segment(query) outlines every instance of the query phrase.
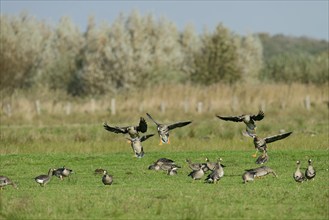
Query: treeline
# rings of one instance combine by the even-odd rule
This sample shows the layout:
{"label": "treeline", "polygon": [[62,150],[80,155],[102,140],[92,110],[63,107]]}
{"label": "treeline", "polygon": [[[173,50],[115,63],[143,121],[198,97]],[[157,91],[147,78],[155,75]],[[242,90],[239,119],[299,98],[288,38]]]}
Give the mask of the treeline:
{"label": "treeline", "polygon": [[38,20],[26,13],[19,16],[13,16],[1,15],[1,27],[0,84],[2,92],[11,93],[16,89],[31,89],[46,88],[52,90],[61,90],[75,96],[98,95],[159,84],[176,83],[184,83],[210,85],[218,82],[232,84],[239,82],[254,83],[264,81],[289,83],[294,82],[323,84],[328,82],[328,42],[304,38],[289,38],[282,36],[270,36],[266,34],[251,34],[247,36],[239,36],[220,23],[212,32],[207,30],[200,34],[196,33],[193,26],[187,26],[181,31],[171,22],[163,18],[155,19],[152,14],[140,15],[138,11],[133,11],[128,15],[121,14],[111,24],[104,22],[97,25],[92,17],[89,18],[87,30],[83,32],[67,17],[63,17],[55,27]]}

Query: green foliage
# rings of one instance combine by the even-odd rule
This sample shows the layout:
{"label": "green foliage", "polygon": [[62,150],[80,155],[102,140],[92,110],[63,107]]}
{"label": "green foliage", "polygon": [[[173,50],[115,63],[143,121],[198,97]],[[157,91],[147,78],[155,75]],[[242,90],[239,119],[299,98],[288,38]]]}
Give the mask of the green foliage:
{"label": "green foliage", "polygon": [[11,95],[18,89],[28,89],[41,90],[48,88],[54,91],[59,90],[74,96],[91,96],[107,94],[115,94],[122,91],[128,91],[156,84],[180,83],[184,84],[192,82],[196,85],[208,85],[220,82],[229,84],[241,82],[254,84],[261,80],[265,80],[277,82],[291,82],[314,83],[319,84],[328,81],[328,42],[304,38],[294,38],[281,35],[270,36],[266,34],[250,34],[246,36],[238,36],[222,24],[218,24],[214,31],[197,34],[191,25],[186,26],[181,32],[176,28],[175,24],[162,17],[155,19],[152,14],[141,15],[138,11],[133,11],[127,15],[121,14],[110,24],[106,23],[96,24],[93,17],[89,17],[88,29],[84,33],[67,17],[63,17],[55,27],[40,21],[25,13],[18,16],[11,16],[1,15],[1,27],[0,82],[1,92]]}
{"label": "green foliage", "polygon": [[201,41],[202,46],[200,50],[196,52],[195,59],[195,69],[192,74],[192,81],[208,85],[220,82],[231,83],[238,81],[241,77],[241,70],[238,64],[239,60],[238,53],[238,46],[236,41],[236,37],[231,33],[229,29],[220,24],[215,29],[214,33],[206,33],[202,36]]}

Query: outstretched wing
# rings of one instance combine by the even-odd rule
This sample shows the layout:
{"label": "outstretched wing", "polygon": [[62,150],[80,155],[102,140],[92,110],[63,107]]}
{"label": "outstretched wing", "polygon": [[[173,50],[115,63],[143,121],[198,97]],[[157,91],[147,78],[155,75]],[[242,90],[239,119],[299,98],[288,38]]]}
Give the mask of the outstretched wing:
{"label": "outstretched wing", "polygon": [[146,114],[157,126],[161,125],[153,119],[149,113],[146,113]]}
{"label": "outstretched wing", "polygon": [[141,116],[139,124],[136,128],[137,131],[139,132],[139,131],[143,133],[145,133],[147,130],[147,124],[144,118],[142,117]]}
{"label": "outstretched wing", "polygon": [[182,127],[187,125],[191,123],[193,121],[187,121],[183,122],[179,122],[169,125],[168,126],[168,130],[170,130],[174,129],[178,127]]}
{"label": "outstretched wing", "polygon": [[222,116],[216,115],[217,117],[223,120],[228,121],[239,122],[243,121],[243,118],[240,116]]}
{"label": "outstretched wing", "polygon": [[270,143],[278,140],[283,139],[289,136],[292,132],[288,132],[286,133],[280,134],[264,138],[264,140],[266,143]]}
{"label": "outstretched wing", "polygon": [[104,122],[103,126],[105,130],[116,133],[123,133],[123,134],[127,133],[127,130],[126,129],[115,126],[114,127],[110,126],[105,122]]}
{"label": "outstretched wing", "polygon": [[260,109],[257,115],[253,115],[249,116],[252,117],[250,118],[256,121],[259,121],[263,119],[265,115],[263,111],[261,110]]}
{"label": "outstretched wing", "polygon": [[155,135],[153,134],[148,134],[150,135],[145,135],[140,138],[141,143],[142,142]]}

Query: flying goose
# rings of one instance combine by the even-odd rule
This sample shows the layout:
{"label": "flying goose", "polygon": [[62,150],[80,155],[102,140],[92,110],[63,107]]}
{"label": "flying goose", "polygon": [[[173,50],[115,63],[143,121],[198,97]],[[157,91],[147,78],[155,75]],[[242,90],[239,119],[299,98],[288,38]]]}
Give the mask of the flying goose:
{"label": "flying goose", "polygon": [[52,175],[54,175],[62,180],[65,178],[63,177],[69,177],[70,174],[73,173],[73,170],[69,169],[64,166],[61,168],[54,169]]}
{"label": "flying goose", "polygon": [[108,125],[105,121],[103,124],[105,130],[116,133],[129,134],[130,137],[133,138],[139,137],[139,132],[145,133],[147,130],[147,124],[144,118],[140,116],[140,120],[139,125],[135,126],[127,126],[123,127],[113,126]]}
{"label": "flying goose", "polygon": [[310,158],[308,161],[308,166],[306,170],[305,171],[305,177],[309,180],[314,178],[316,174],[316,172],[313,166],[312,165],[312,161]]}
{"label": "flying goose", "polygon": [[297,164],[297,168],[293,175],[294,180],[297,182],[303,182],[305,180],[305,176],[304,175],[300,170],[300,162],[299,160],[295,163]]}
{"label": "flying goose", "polygon": [[50,168],[47,175],[44,175],[46,174],[40,175],[34,178],[36,182],[40,184],[40,186],[45,186],[50,180],[53,174],[54,169],[51,168],[51,170]]}
{"label": "flying goose", "polygon": [[150,135],[145,135],[140,137],[130,138],[126,138],[131,142],[131,146],[134,152],[136,157],[138,158],[142,158],[144,155],[143,147],[141,143],[142,142],[146,140],[150,137],[154,136],[154,134],[148,134]]}
{"label": "flying goose", "polygon": [[0,190],[2,190],[2,188],[8,185],[12,185],[13,188],[18,189],[17,185],[10,179],[8,177],[4,176],[0,176]]}
{"label": "flying goose", "polygon": [[169,133],[169,131],[179,127],[182,127],[187,125],[191,123],[193,121],[178,122],[171,124],[167,125],[165,124],[161,124],[157,122],[152,118],[150,114],[146,113],[147,116],[156,124],[158,133],[160,138],[160,144],[161,146],[163,142],[164,143],[170,144]]}
{"label": "flying goose", "polygon": [[247,134],[253,138],[254,146],[256,149],[256,153],[253,155],[251,156],[256,157],[258,151],[260,151],[262,152],[267,150],[267,148],[266,144],[280,140],[285,138],[289,136],[292,132],[287,132],[285,133],[279,134],[264,138],[261,138],[256,135],[249,133]]}
{"label": "flying goose", "polygon": [[263,111],[261,110],[260,109],[257,115],[245,114],[238,116],[222,116],[216,115],[218,118],[227,121],[240,122],[244,122],[246,125],[246,129],[247,133],[254,134],[255,134],[256,128],[256,126],[255,121],[259,121],[263,119],[265,115]]}
{"label": "flying goose", "polygon": [[104,185],[112,185],[113,181],[113,176],[108,174],[109,173],[105,170],[104,169],[103,174],[102,181]]}

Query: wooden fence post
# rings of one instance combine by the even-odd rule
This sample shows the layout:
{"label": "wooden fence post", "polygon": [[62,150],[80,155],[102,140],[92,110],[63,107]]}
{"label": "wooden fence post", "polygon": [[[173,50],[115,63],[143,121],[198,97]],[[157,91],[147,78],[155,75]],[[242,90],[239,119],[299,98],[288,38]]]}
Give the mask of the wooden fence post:
{"label": "wooden fence post", "polygon": [[163,113],[165,113],[166,109],[166,104],[163,102],[161,102],[160,107],[160,111]]}
{"label": "wooden fence post", "polygon": [[203,109],[203,103],[202,102],[198,102],[197,105],[197,111],[198,113],[202,113]]}
{"label": "wooden fence post", "polygon": [[66,115],[70,115],[71,113],[71,103],[69,102],[68,101],[65,107],[65,111]]}
{"label": "wooden fence post", "polygon": [[5,111],[8,117],[11,117],[12,113],[12,111],[11,106],[8,102],[5,107]]}
{"label": "wooden fence post", "polygon": [[309,111],[311,107],[311,104],[310,97],[308,94],[305,98],[304,103],[305,108]]}
{"label": "wooden fence post", "polygon": [[113,98],[111,100],[111,114],[114,115],[116,114],[116,100],[117,99]]}
{"label": "wooden fence post", "polygon": [[41,105],[39,100],[36,100],[35,103],[35,108],[38,116],[39,115],[41,114]]}

